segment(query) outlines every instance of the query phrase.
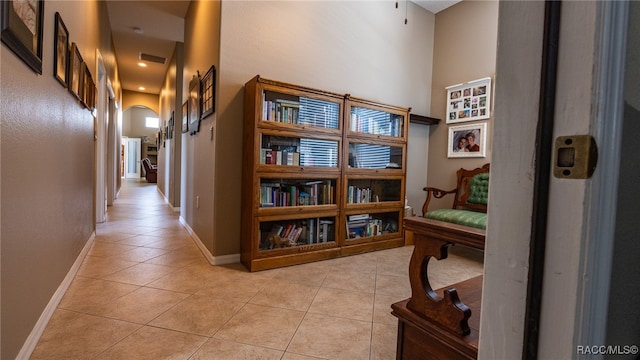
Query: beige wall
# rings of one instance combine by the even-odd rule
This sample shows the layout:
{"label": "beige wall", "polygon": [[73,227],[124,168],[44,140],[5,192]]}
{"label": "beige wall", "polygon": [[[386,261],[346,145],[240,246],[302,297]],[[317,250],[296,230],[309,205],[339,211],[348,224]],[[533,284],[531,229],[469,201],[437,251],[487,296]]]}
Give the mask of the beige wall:
{"label": "beige wall", "polygon": [[[214,175],[215,151],[214,142],[211,138],[210,129],[215,127],[220,112],[218,108],[217,112],[203,120],[200,125],[200,132],[194,135],[190,135],[192,129],[182,135],[183,183],[184,190],[181,197],[181,216],[194,231],[208,250],[215,255],[213,238],[214,220]],[[201,76],[213,65],[219,68],[220,1],[193,1],[190,6],[185,21],[184,64],[182,78],[182,94],[180,104],[187,100],[189,82],[198,71]]]}
{"label": "beige wall", "polygon": [[0,201],[1,226],[0,235],[1,259],[1,359],[15,359],[42,313],[95,229],[93,184],[94,164],[94,120],[90,112],[82,107],[74,97],[54,79],[52,51],[54,47],[54,14],[59,11],[69,31],[71,41],[76,42],[95,80],[96,76],[96,49],[100,50],[116,94],[120,93],[108,23],[105,3],[93,1],[72,2],[64,1],[46,1],[43,30],[43,75],[36,75],[3,44],[0,47],[0,96],[2,197]]}
{"label": "beige wall", "polygon": [[[146,127],[146,117],[159,117],[157,113],[150,109],[145,107],[130,107],[123,112],[122,131],[122,135],[133,138],[140,138],[145,136],[154,141],[159,128],[150,128]],[[163,118],[160,118],[160,123],[162,123]]]}
{"label": "beige wall", "polygon": [[[486,158],[462,158],[451,159],[447,158],[448,126],[446,122],[446,87],[486,77],[493,77],[495,73],[498,23],[498,1],[463,1],[437,14],[435,24],[435,40],[433,66],[435,70],[433,75],[431,105],[431,116],[442,119],[439,125],[431,127],[429,143],[428,172],[427,185],[449,190],[455,184],[456,172],[460,167],[471,169],[490,162],[492,151],[492,137],[493,119],[472,122],[473,124],[488,122]],[[433,208],[450,207],[452,203],[451,197],[432,202]],[[471,121],[454,125],[472,124]]]}
{"label": "beige wall", "polygon": [[123,90],[122,93],[122,109],[126,110],[133,106],[143,106],[147,107],[152,110],[157,114],[160,114],[159,96],[155,94],[151,94],[128,90]]}
{"label": "beige wall", "polygon": [[179,209],[180,205],[181,169],[182,131],[182,89],[183,43],[177,43],[176,48],[170,62],[160,95],[160,108],[161,110],[160,119],[165,121],[174,116],[174,127],[173,137],[165,142],[166,146],[159,149],[158,160],[160,171],[158,175],[158,188],[172,207]]}
{"label": "beige wall", "polygon": [[216,120],[216,150],[215,166],[214,255],[239,253],[240,232],[240,186],[242,143],[241,137],[243,110],[243,84],[257,74],[267,78],[342,93],[349,93],[354,96],[412,108],[418,113],[428,115],[430,110],[431,66],[434,15],[410,3],[408,8],[409,22],[404,24],[405,11],[394,8],[391,2],[265,2],[233,1],[222,3],[221,45],[219,81],[219,104]]}

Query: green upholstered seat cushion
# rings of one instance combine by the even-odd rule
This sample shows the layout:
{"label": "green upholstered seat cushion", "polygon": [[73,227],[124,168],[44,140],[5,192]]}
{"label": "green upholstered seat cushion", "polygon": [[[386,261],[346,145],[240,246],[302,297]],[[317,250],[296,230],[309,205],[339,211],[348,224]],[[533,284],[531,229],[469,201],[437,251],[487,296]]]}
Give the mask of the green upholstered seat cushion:
{"label": "green upholstered seat cushion", "polygon": [[489,173],[482,173],[476,175],[472,177],[469,187],[469,195],[467,199],[467,203],[487,205],[488,203],[489,176]]}
{"label": "green upholstered seat cushion", "polygon": [[426,219],[427,218],[462,225],[482,229],[486,229],[487,215],[486,213],[466,210],[448,209],[439,209],[437,210],[430,211],[425,214]]}

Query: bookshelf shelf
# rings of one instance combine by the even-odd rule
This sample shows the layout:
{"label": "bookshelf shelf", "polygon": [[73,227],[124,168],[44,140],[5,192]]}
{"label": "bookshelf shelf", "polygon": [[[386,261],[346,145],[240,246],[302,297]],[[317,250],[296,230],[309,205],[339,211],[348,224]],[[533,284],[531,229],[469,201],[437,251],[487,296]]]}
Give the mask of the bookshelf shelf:
{"label": "bookshelf shelf", "polygon": [[405,190],[406,147],[409,113],[409,109],[364,100],[320,90],[265,79],[256,76],[245,84],[245,111],[243,141],[243,177],[241,262],[251,271],[280,267],[404,245],[402,226]]}

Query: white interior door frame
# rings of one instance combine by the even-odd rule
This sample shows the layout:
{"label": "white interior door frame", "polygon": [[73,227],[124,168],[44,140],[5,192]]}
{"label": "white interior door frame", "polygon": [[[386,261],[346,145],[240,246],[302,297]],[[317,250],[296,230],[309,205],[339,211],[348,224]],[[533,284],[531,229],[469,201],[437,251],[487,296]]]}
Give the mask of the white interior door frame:
{"label": "white interior door frame", "polygon": [[96,49],[96,60],[97,88],[96,127],[95,131],[96,141],[96,172],[95,176],[96,212],[96,223],[102,223],[106,220],[107,204],[106,165],[107,131],[109,112],[108,106],[109,92],[107,88],[106,75],[106,70],[103,59],[98,49]]}

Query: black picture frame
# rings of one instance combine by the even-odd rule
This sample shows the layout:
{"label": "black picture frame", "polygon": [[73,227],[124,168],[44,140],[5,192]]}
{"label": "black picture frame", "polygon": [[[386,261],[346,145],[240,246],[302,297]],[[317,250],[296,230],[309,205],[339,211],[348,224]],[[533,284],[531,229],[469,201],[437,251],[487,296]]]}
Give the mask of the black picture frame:
{"label": "black picture frame", "polygon": [[53,72],[54,78],[59,81],[62,86],[66,88],[67,86],[67,80],[69,69],[69,33],[59,13],[57,11],[55,15],[54,44],[54,63]]}
{"label": "black picture frame", "polygon": [[0,2],[0,37],[2,42],[36,73],[42,74],[42,49],[44,5],[44,0],[36,0],[35,7],[32,6],[34,3],[30,1],[25,1],[17,2],[8,0]]}
{"label": "black picture frame", "polygon": [[189,98],[188,100],[189,104],[188,108],[189,112],[189,130],[191,135],[195,135],[199,131],[200,119],[200,108],[199,104],[200,100],[200,76],[198,71],[193,77],[189,84]]}
{"label": "black picture frame", "polygon": [[82,69],[82,82],[81,97],[81,101],[89,110],[93,110],[95,107],[95,102],[96,86],[88,67],[86,63],[87,62],[83,62]]}
{"label": "black picture frame", "polygon": [[182,133],[187,133],[189,130],[189,111],[188,113],[189,106],[189,102],[187,101],[186,100],[182,106]]}
{"label": "black picture frame", "polygon": [[201,83],[201,119],[203,119],[215,112],[215,97],[216,69],[214,65],[212,65],[202,78]]}
{"label": "black picture frame", "polygon": [[71,46],[70,52],[69,65],[69,76],[68,89],[78,100],[82,100],[82,89],[83,81],[82,77],[84,72],[83,69],[84,62],[77,46],[74,41]]}
{"label": "black picture frame", "polygon": [[169,139],[173,139],[174,133],[174,126],[175,128],[174,121],[174,111],[172,111],[171,115],[168,122],[168,127],[167,138]]}

